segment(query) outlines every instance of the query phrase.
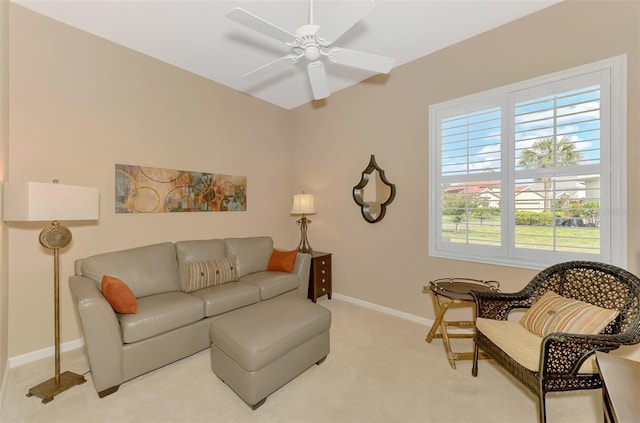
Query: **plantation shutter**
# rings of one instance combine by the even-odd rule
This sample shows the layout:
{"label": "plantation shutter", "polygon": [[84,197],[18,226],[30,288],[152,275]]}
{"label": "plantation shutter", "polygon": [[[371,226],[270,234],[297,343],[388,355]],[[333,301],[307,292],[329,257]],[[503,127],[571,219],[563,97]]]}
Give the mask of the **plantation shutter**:
{"label": "plantation shutter", "polygon": [[512,114],[510,135],[513,148],[514,184],[510,201],[514,210],[513,224],[509,243],[514,249],[514,255],[524,258],[554,252],[570,257],[574,254],[601,254],[600,238],[601,190],[602,86],[608,87],[607,72],[594,72],[589,74],[519,91],[513,94],[509,109]]}
{"label": "plantation shutter", "polygon": [[[439,205],[439,243],[442,248],[464,248],[472,252],[481,247],[499,248],[501,243],[500,208],[500,178],[502,163],[501,137],[503,124],[502,109],[498,98],[478,104],[476,108],[451,109],[442,114],[438,122],[439,134],[441,139],[438,164],[439,196],[436,200]],[[487,224],[476,224],[487,220]],[[493,217],[492,221],[488,223],[489,217]]]}
{"label": "plantation shutter", "polygon": [[626,258],[626,101],[626,57],[618,57],[430,106],[429,111],[430,146],[429,155],[429,249],[432,256],[535,268],[542,268],[551,264],[571,260],[591,260],[624,265]]}

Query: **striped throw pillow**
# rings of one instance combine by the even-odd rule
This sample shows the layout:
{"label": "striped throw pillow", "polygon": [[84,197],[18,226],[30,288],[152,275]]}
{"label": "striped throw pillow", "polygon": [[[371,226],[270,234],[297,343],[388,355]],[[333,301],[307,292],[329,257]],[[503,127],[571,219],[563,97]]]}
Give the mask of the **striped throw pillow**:
{"label": "striped throw pillow", "polygon": [[520,321],[521,326],[538,335],[545,336],[554,332],[560,332],[580,334],[598,334],[619,315],[619,311],[603,308],[581,301],[563,297],[549,290],[525,312]]}
{"label": "striped throw pillow", "polygon": [[190,292],[221,284],[238,280],[238,274],[236,256],[228,256],[223,258],[198,261],[192,261],[188,262],[188,276],[185,288],[185,292]]}

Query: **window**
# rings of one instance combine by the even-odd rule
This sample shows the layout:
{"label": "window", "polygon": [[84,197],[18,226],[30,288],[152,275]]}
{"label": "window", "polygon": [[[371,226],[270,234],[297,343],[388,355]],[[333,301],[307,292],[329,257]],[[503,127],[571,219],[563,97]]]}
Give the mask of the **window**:
{"label": "window", "polygon": [[626,266],[626,219],[624,211],[626,207],[626,55],[606,60],[470,96],[430,106],[430,203],[430,254],[434,256],[539,269],[558,262],[581,259],[611,263],[622,267]]}

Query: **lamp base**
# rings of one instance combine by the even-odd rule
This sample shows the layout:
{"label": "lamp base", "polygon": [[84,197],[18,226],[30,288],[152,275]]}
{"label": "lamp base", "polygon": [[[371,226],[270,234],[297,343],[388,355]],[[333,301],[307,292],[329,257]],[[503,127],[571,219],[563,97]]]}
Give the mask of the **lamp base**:
{"label": "lamp base", "polygon": [[312,222],[303,215],[300,220],[295,221],[300,225],[301,231],[301,238],[300,242],[297,247],[296,251],[310,254],[312,253],[312,249],[308,242],[307,237],[307,225]]}
{"label": "lamp base", "polygon": [[59,383],[56,383],[55,377],[39,384],[29,389],[28,393],[26,395],[27,397],[36,396],[42,399],[42,403],[47,403],[53,400],[54,396],[76,385],[84,384],[87,380],[82,376],[69,371],[66,371],[61,374]]}

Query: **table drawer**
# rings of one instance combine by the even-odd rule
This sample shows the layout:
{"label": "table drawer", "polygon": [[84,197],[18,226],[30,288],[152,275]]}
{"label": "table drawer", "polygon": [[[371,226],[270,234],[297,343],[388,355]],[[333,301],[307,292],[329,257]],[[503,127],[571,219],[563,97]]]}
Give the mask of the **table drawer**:
{"label": "table drawer", "polygon": [[331,254],[328,253],[314,252],[311,265],[310,273],[309,294],[309,298],[313,300],[324,295],[328,295],[329,300],[331,298],[332,284],[332,275]]}

